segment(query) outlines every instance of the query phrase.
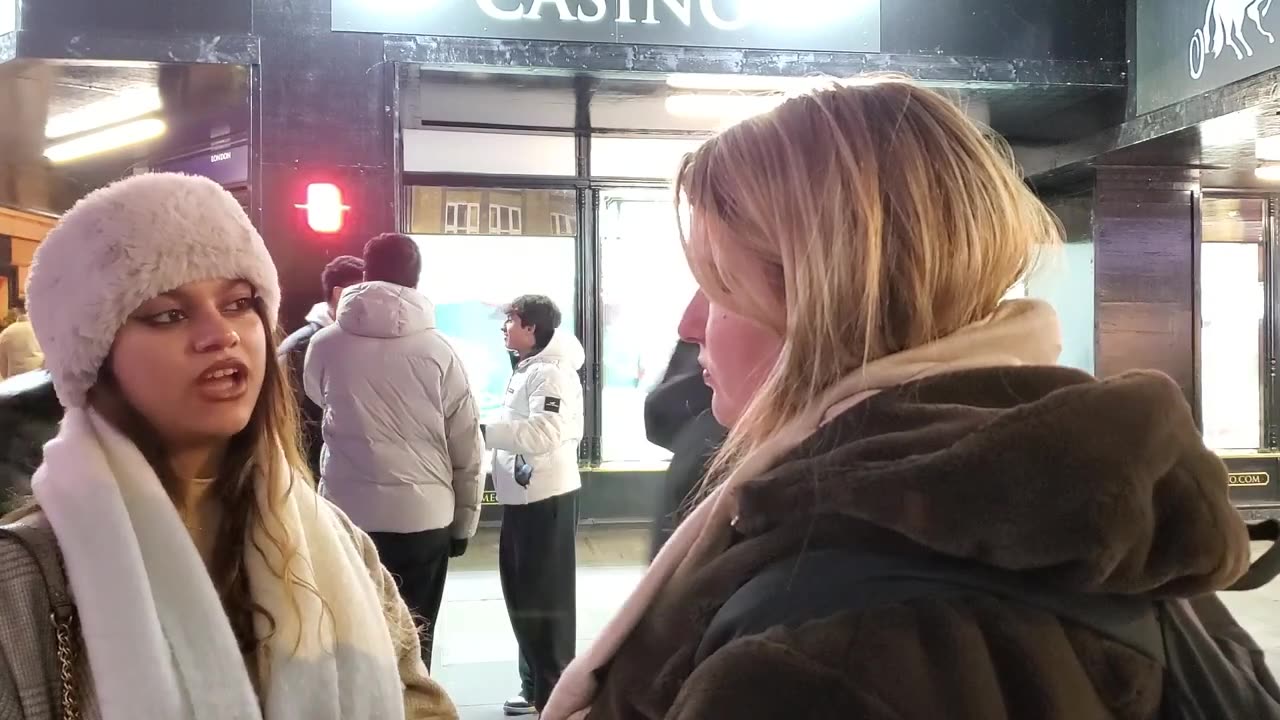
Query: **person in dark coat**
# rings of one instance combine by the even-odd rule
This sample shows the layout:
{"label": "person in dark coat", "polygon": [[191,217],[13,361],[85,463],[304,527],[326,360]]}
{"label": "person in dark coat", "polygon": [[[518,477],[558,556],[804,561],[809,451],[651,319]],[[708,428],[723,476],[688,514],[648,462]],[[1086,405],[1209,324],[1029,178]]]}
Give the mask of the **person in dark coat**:
{"label": "person in dark coat", "polygon": [[663,379],[650,392],[646,399],[644,413],[647,439],[652,443],[671,451],[673,455],[659,491],[657,512],[652,532],[651,558],[655,556],[678,525],[690,494],[704,476],[706,467],[726,432],[711,413],[712,392],[704,381],[698,359],[698,345],[681,340],[676,346]]}
{"label": "person in dark coat", "polygon": [[[909,80],[878,78],[801,94],[712,138],[684,160],[675,183],[689,203],[686,256],[701,290],[681,321],[680,335],[699,344],[716,417],[731,430],[709,471],[713,488],[682,521],[621,609],[562,676],[541,720],[677,720],[847,717],[910,720],[1154,720],[1161,716],[1166,670],[1153,656],[1056,612],[999,594],[961,587],[909,598],[869,589],[861,596],[822,595],[854,557],[918,558],[1009,577],[1038,591],[1143,605],[1156,599],[1188,600],[1228,588],[1250,568],[1250,532],[1229,499],[1226,467],[1204,443],[1182,387],[1158,371],[1135,371],[1103,379],[1057,364],[1063,340],[1055,310],[1041,299],[1004,299],[1039,253],[1063,241],[1061,224],[1025,184],[1006,154],[954,104]],[[721,613],[740,621],[719,633]]]}
{"label": "person in dark coat", "polygon": [[63,410],[56,396],[50,375],[44,369],[16,375],[0,382],[0,516],[20,505],[29,494],[32,475],[41,462],[44,444],[56,434]]}
{"label": "person in dark coat", "polygon": [[312,338],[320,330],[334,324],[336,308],[343,291],[348,287],[363,282],[364,262],[361,258],[343,255],[335,258],[324,269],[321,280],[325,301],[315,305],[306,317],[306,324],[283,341],[279,349],[279,357],[288,364],[300,411],[300,425],[303,437],[303,449],[314,479],[319,480],[321,453],[323,442],[322,432],[323,410],[308,398],[305,392],[303,374],[305,358]]}

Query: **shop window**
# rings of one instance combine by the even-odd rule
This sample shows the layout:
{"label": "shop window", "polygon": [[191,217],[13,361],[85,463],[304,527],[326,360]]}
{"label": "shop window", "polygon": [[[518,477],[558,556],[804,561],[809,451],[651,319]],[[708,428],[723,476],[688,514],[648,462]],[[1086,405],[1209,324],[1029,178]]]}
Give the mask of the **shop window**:
{"label": "shop window", "polygon": [[565,213],[552,212],[551,215],[551,222],[552,234],[557,235],[577,235],[577,224],[576,217]]}
{"label": "shop window", "polygon": [[[705,141],[706,137],[690,136],[665,138],[598,135],[592,137],[591,152],[591,174],[595,177],[647,179],[667,180],[674,177],[685,154],[696,151]],[[672,199],[668,197],[664,199],[670,209]]]}
{"label": "shop window", "polygon": [[1256,450],[1263,446],[1263,360],[1266,356],[1265,346],[1266,262],[1268,201],[1261,198],[1207,198],[1202,201],[1202,242],[1200,256],[1201,409],[1206,445],[1219,450]]}
{"label": "shop window", "polygon": [[478,203],[450,202],[445,207],[444,233],[449,234],[478,234],[480,230],[480,207]]}
{"label": "shop window", "polygon": [[[550,234],[550,212],[539,213],[543,219],[539,234],[533,234],[517,202],[524,202],[531,220],[536,217],[532,208],[577,206],[575,190],[499,190],[464,188],[412,187],[410,193],[411,216],[408,229],[425,257],[419,287],[435,306],[437,327],[449,339],[462,361],[478,401],[482,418],[492,418],[501,408],[513,367],[501,333],[505,306],[522,294],[549,295],[561,309],[563,331],[576,332],[575,302],[577,287],[576,238]],[[439,220],[442,197],[502,198],[503,204],[486,199],[490,223],[482,234],[479,218],[481,204],[467,202],[445,203],[443,224]],[[465,217],[455,209],[451,227],[449,207],[466,206]],[[493,231],[490,227],[505,228],[512,233]],[[453,232],[450,227],[471,228]]]}
{"label": "shop window", "polygon": [[678,322],[697,287],[684,258],[670,190],[624,189],[602,192],[600,207],[603,349],[601,460],[605,463],[661,463],[669,459],[671,453],[646,441],[643,410],[646,396],[663,375],[678,338]]}
{"label": "shop window", "polygon": [[523,233],[522,210],[518,207],[495,204],[489,204],[489,230],[491,234],[500,235],[519,235]]}

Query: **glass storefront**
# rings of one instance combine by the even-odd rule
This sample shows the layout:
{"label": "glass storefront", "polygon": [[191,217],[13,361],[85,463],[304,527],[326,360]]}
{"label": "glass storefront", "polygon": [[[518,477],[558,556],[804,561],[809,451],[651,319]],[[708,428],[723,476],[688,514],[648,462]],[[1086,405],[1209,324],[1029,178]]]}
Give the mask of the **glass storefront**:
{"label": "glass storefront", "polygon": [[484,418],[499,411],[513,367],[503,339],[504,307],[521,294],[542,294],[554,300],[563,314],[563,328],[576,333],[576,192],[559,190],[499,189],[446,187],[412,187],[409,196],[408,230],[423,252],[423,268],[419,288],[435,305],[438,329],[448,337],[464,363]]}
{"label": "glass storefront", "polygon": [[1269,242],[1269,201],[1264,198],[1213,198],[1202,200],[1202,240],[1200,255],[1201,408],[1205,439],[1210,448],[1231,451],[1255,451],[1265,447],[1263,361],[1266,354],[1267,249]]}
{"label": "glass storefront", "polygon": [[646,441],[643,408],[646,395],[661,379],[677,340],[676,325],[697,288],[683,255],[671,190],[665,189],[627,188],[601,191],[600,208],[602,338],[603,352],[601,456],[604,463],[641,463],[666,462],[671,453]]}

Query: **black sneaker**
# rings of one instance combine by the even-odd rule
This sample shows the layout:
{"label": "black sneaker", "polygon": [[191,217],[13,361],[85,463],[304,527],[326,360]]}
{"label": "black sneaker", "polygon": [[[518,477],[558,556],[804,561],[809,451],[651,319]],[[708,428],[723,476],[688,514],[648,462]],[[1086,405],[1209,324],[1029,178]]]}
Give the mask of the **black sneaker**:
{"label": "black sneaker", "polygon": [[527,700],[522,696],[517,696],[504,703],[503,709],[506,716],[519,716],[536,715],[537,711],[533,704]]}

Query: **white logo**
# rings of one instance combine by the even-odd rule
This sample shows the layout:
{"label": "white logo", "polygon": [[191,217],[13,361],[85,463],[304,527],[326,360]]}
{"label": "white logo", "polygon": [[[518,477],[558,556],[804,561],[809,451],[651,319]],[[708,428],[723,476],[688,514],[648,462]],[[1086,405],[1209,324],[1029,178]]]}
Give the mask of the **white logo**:
{"label": "white logo", "polygon": [[1239,59],[1253,55],[1254,51],[1244,36],[1247,19],[1252,19],[1259,33],[1271,43],[1275,43],[1275,36],[1263,27],[1262,19],[1269,11],[1271,0],[1209,0],[1206,10],[1204,27],[1194,31],[1189,47],[1190,75],[1192,79],[1199,79],[1203,73],[1205,61],[1210,52],[1214,58],[1219,57],[1224,47],[1230,47]]}
{"label": "white logo", "polygon": [[210,161],[215,163],[225,161],[231,159],[232,154],[229,150],[225,152],[217,153],[210,157]]}

